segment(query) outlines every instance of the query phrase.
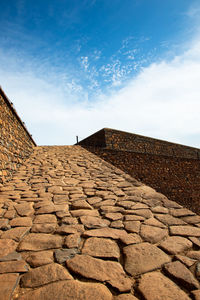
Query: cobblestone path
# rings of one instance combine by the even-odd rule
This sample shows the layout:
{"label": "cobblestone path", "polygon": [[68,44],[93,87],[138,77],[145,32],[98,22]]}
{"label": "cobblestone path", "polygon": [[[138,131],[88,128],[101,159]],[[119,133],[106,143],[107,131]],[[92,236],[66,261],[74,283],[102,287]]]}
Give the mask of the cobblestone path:
{"label": "cobblestone path", "polygon": [[155,300],[175,300],[200,299],[200,217],[132,178],[79,146],[61,146],[57,147],[37,147],[31,156],[15,175],[11,181],[0,187],[0,300],[8,300],[12,299],[27,300],[130,300],[138,299]]}

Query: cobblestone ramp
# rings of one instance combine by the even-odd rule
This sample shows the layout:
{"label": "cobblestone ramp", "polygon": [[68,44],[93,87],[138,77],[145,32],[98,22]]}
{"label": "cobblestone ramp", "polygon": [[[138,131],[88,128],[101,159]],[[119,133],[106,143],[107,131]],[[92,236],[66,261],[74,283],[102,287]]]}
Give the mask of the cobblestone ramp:
{"label": "cobblestone ramp", "polygon": [[18,299],[23,300],[132,300],[140,299],[155,300],[175,300],[200,299],[200,288],[199,284],[200,272],[200,216],[168,199],[151,188],[140,183],[128,175],[97,157],[79,146],[61,146],[57,147],[37,147],[32,155],[19,170],[10,182],[0,188],[0,300]]}

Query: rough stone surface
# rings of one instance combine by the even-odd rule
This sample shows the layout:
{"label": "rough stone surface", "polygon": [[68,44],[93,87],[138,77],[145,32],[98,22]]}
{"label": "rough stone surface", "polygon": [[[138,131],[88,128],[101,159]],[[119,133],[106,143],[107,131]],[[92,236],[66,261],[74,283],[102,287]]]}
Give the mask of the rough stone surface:
{"label": "rough stone surface", "polygon": [[1,238],[4,239],[12,239],[16,241],[20,241],[26,234],[28,231],[29,233],[30,227],[16,227],[14,228],[13,228],[2,233]]}
{"label": "rough stone surface", "polygon": [[187,236],[191,236],[200,237],[200,228],[189,226],[171,226],[170,229],[170,233],[173,235]]}
{"label": "rough stone surface", "polygon": [[74,248],[78,247],[81,241],[80,233],[74,233],[76,234],[71,234],[66,237],[64,241],[64,245],[68,247],[69,248]]}
{"label": "rough stone surface", "polygon": [[143,240],[152,243],[156,243],[160,241],[166,237],[168,236],[168,230],[157,227],[147,225],[143,225],[142,224],[140,233]]}
{"label": "rough stone surface", "polygon": [[128,291],[131,289],[132,283],[130,279],[126,278],[125,272],[124,271],[122,267],[119,263],[110,261],[106,261],[94,258],[87,255],[76,255],[75,257],[66,261],[67,267],[74,272],[79,274],[87,278],[89,278],[104,282],[105,281],[122,292]]}
{"label": "rough stone surface", "polygon": [[115,258],[119,259],[120,255],[120,250],[116,242],[109,239],[101,238],[94,238],[96,237],[87,239],[82,250],[83,255],[84,254],[87,254],[96,257],[100,257]]}
{"label": "rough stone surface", "polygon": [[14,251],[17,247],[18,244],[14,241],[11,239],[0,239],[0,257],[6,256],[7,255]]}
{"label": "rough stone surface", "polygon": [[140,229],[140,221],[126,221],[125,223],[124,221],[124,226],[127,231],[133,233],[139,233]]}
{"label": "rough stone surface", "polygon": [[195,259],[200,261],[200,250],[196,251],[189,251],[187,254],[187,256],[193,259]]}
{"label": "rough stone surface", "polygon": [[81,223],[87,227],[88,228],[96,228],[107,227],[111,224],[110,223],[108,220],[99,218],[98,217],[86,216],[82,216],[81,218],[80,216]]}
{"label": "rough stone surface", "polygon": [[32,203],[28,203],[18,204],[15,205],[15,208],[17,212],[20,216],[29,216],[33,214],[34,212],[33,205],[33,201]]}
{"label": "rough stone surface", "polygon": [[40,251],[33,253],[30,254],[26,259],[26,260],[30,265],[32,267],[37,267],[48,264],[53,262],[53,251],[49,251],[51,250],[47,251]]}
{"label": "rough stone surface", "polygon": [[43,215],[37,215],[34,219],[34,224],[38,224],[49,223],[56,223],[57,221],[57,219],[55,215],[47,214]]}
{"label": "rough stone surface", "polygon": [[31,229],[31,232],[34,233],[52,233],[54,232],[56,228],[56,224],[54,223],[46,223],[42,224],[34,224]]}
{"label": "rough stone surface", "polygon": [[184,264],[188,267],[190,267],[196,263],[196,260],[194,259],[192,259],[186,256],[182,255],[176,255],[175,258]]}
{"label": "rough stone surface", "polygon": [[186,293],[181,290],[178,286],[169,279],[160,273],[158,272],[151,272],[153,273],[148,273],[143,275],[141,278],[139,285],[139,290],[142,294],[146,300],[164,300],[162,299],[169,300],[189,300],[190,298]]}
{"label": "rough stone surface", "polygon": [[168,237],[165,241],[161,242],[159,246],[164,250],[171,254],[175,254],[180,253],[189,249],[192,247],[192,242],[190,241],[186,238],[178,236],[170,236],[172,237]]}
{"label": "rough stone surface", "polygon": [[0,300],[10,300],[15,289],[19,280],[19,275],[16,273],[11,273],[9,274],[1,274],[0,277]]}
{"label": "rough stone surface", "polygon": [[[175,299],[187,297],[193,289],[199,289],[197,283],[200,276],[199,260],[200,238],[199,234],[200,224],[198,216],[138,181],[79,146],[45,147],[36,148],[31,156],[19,169],[10,181],[0,186],[0,271],[6,280],[3,285],[8,292],[8,299],[41,299],[46,300],[87,299],[121,299],[151,299],[153,293],[145,294],[153,285],[144,280],[144,275],[155,274],[160,274],[158,280],[154,277],[155,285],[154,300],[161,299],[170,299],[171,295],[175,293]],[[138,291],[138,283],[141,288],[141,282],[147,282],[143,286],[143,291]],[[20,284],[16,284],[18,276],[22,278]],[[16,278],[15,284],[11,279],[13,273]],[[0,285],[0,292],[5,288]],[[188,290],[188,295],[181,290]]]}
{"label": "rough stone surface", "polygon": [[54,235],[38,233],[39,234],[33,233],[31,233],[25,237],[19,245],[18,248],[19,251],[29,250],[36,251],[49,249],[58,248],[62,247],[62,241],[63,243],[62,237]]}
{"label": "rough stone surface", "polygon": [[164,264],[168,262],[171,260],[169,256],[155,246],[148,243],[140,243],[142,244],[131,245],[124,248],[125,260],[125,269],[130,275],[135,276],[154,270],[159,268]]}
{"label": "rough stone surface", "polygon": [[96,283],[87,283],[81,282],[74,280],[67,281],[61,281],[49,284],[33,291],[29,292],[24,295],[20,296],[19,300],[39,300],[37,299],[50,300],[54,299],[57,300],[89,300],[87,299],[94,300],[112,300],[112,295],[110,291],[102,284]]}
{"label": "rough stone surface", "polygon": [[15,227],[19,226],[26,227],[31,227],[32,225],[32,219],[29,217],[19,217],[12,219],[10,222],[10,226]]}
{"label": "rough stone surface", "polygon": [[115,299],[113,300],[138,300],[138,298],[137,298],[131,294],[122,294],[113,298]]}
{"label": "rough stone surface", "polygon": [[55,250],[55,258],[57,262],[61,264],[62,263],[63,263],[68,259],[74,257],[77,253],[78,252],[76,248],[72,248],[74,249],[59,249]]}
{"label": "rough stone surface", "polygon": [[60,280],[68,280],[73,279],[73,278],[65,268],[58,264],[54,263],[50,264],[49,264],[39,267],[38,267],[30,271],[21,277],[21,282],[24,288],[25,287],[37,287],[53,282]]}
{"label": "rough stone surface", "polygon": [[28,266],[25,261],[21,261],[22,260],[18,261],[12,261],[0,262],[0,274],[5,273],[23,273],[28,271]]}
{"label": "rough stone surface", "polygon": [[165,265],[164,268],[167,274],[173,278],[177,279],[180,284],[182,284],[183,287],[185,287],[190,290],[197,289],[199,288],[199,283],[198,281],[188,269],[188,268],[184,266],[181,262],[177,261],[170,263]]}

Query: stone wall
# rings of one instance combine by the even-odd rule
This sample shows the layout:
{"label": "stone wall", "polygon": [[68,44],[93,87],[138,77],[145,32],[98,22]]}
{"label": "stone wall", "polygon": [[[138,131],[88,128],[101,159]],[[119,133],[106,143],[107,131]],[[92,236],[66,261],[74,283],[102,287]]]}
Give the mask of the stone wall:
{"label": "stone wall", "polygon": [[[199,149],[194,148],[161,141],[155,139],[147,138],[136,135],[131,136],[131,134],[122,132],[122,136],[120,138],[120,132],[118,131],[107,129],[102,129],[105,133],[105,142],[106,146],[98,147],[91,146],[91,142],[88,146],[85,139],[79,143],[88,150],[114,165],[139,180],[161,192],[169,198],[194,211],[200,214],[200,208],[199,204],[200,194],[200,170]],[[131,147],[129,151],[124,149]]]}
{"label": "stone wall", "polygon": [[187,158],[200,159],[200,149],[173,143],[139,135],[107,128],[105,128],[79,142],[79,145],[87,146],[102,147],[106,147],[106,149],[122,150],[131,151],[138,153],[142,153],[160,155],[164,155],[174,157]]}
{"label": "stone wall", "polygon": [[33,149],[36,145],[34,141],[23,123],[19,117],[12,104],[7,97],[0,87],[0,184],[11,178],[14,171],[23,163],[26,158],[28,158]]}

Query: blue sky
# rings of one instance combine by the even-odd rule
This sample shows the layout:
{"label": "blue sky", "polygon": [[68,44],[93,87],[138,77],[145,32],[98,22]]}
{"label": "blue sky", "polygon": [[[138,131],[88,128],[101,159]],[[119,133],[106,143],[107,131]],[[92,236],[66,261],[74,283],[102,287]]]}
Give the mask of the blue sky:
{"label": "blue sky", "polygon": [[200,36],[199,32],[200,20],[200,6],[199,1],[186,0],[169,0],[165,1],[155,0],[42,0],[0,0],[1,7],[0,16],[0,84],[14,105],[38,144],[74,144],[76,135],[82,138],[104,127],[119,129],[190,145],[200,147],[199,139],[200,135],[199,116],[200,104],[199,100],[200,90],[199,86],[200,72]]}

